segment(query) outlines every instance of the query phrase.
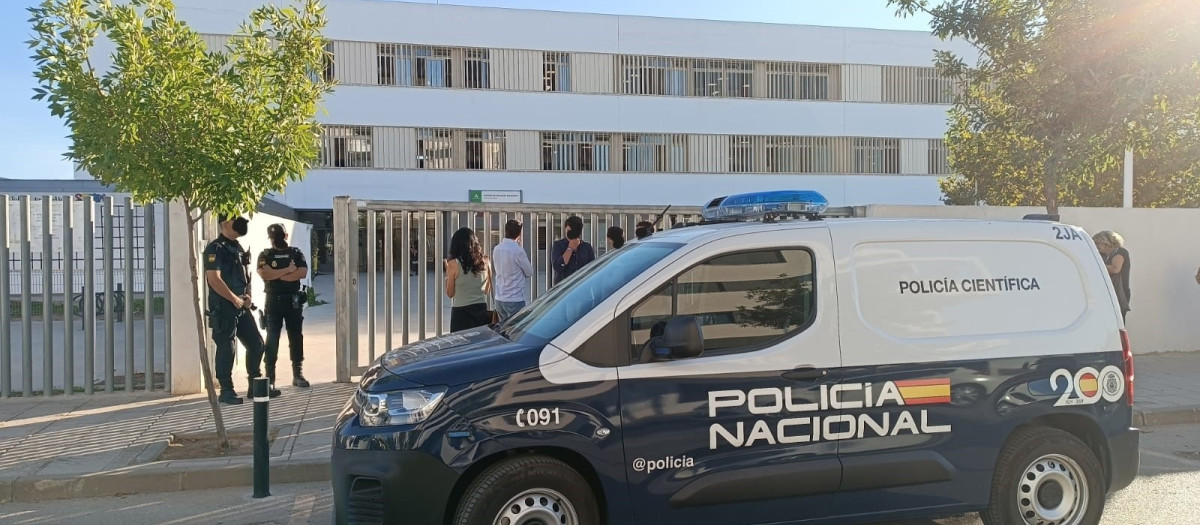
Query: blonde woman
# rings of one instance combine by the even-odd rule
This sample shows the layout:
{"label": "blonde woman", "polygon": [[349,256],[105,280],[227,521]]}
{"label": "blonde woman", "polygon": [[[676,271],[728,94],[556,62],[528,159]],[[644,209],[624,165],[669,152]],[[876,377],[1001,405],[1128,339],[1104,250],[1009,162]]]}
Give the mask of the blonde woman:
{"label": "blonde woman", "polygon": [[1123,238],[1117,233],[1110,231],[1102,231],[1092,237],[1101,255],[1102,255],[1115,291],[1117,295],[1123,318],[1123,320],[1130,308],[1130,289],[1129,285],[1130,267],[1130,258],[1129,253],[1123,246]]}

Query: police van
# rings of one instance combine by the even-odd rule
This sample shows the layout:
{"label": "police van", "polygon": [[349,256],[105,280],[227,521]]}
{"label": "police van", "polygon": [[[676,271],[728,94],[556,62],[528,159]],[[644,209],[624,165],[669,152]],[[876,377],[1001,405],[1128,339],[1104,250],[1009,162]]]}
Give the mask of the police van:
{"label": "police van", "polygon": [[663,231],[596,260],[501,325],[458,332],[391,350],[372,365],[336,423],[332,459],[337,523],[493,525],[705,525],[868,522],[980,512],[986,524],[1096,524],[1108,494],[1130,485],[1138,469],[1139,430],[1132,428],[1133,356],[1106,269],[1089,236],[1075,226],[1040,220],[1013,221],[820,219],[828,201],[813,191],[781,191],[725,196],[706,205],[702,224]]}

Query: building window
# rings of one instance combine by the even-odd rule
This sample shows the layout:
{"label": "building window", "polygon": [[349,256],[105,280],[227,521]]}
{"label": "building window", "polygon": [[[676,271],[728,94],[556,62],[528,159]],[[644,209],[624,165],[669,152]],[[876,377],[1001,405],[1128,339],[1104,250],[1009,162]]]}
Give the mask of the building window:
{"label": "building window", "polygon": [[935,175],[948,175],[953,174],[948,158],[949,154],[947,143],[942,139],[929,140],[928,151],[928,159],[929,173]]}
{"label": "building window", "polygon": [[417,128],[417,167],[421,169],[444,170],[453,169],[453,135],[452,130],[444,128]]}
{"label": "building window", "polygon": [[567,92],[571,91],[570,57],[569,53],[547,52],[543,54],[543,91],[550,91]]}
{"label": "building window", "polygon": [[466,130],[466,170],[505,170],[505,135],[503,131],[479,130]]}
{"label": "building window", "polygon": [[686,172],[687,157],[686,148],[686,136],[674,134],[625,134],[622,146],[622,156],[623,170],[629,172]]}
{"label": "building window", "polygon": [[611,139],[609,134],[544,132],[542,136],[542,169],[549,171],[609,171],[609,158],[611,151]]}
{"label": "building window", "polygon": [[472,48],[465,51],[465,87],[469,88],[484,89],[490,89],[490,72],[489,53],[487,49],[480,49]]}
{"label": "building window", "polygon": [[394,44],[379,44],[377,47],[377,58],[378,84],[383,85],[395,85],[397,82],[396,72],[397,64],[397,50],[398,46]]}
{"label": "building window", "polygon": [[318,161],[320,166],[328,168],[364,168],[373,167],[372,148],[373,129],[368,126],[324,126],[320,155]]}
{"label": "building window", "polygon": [[883,69],[883,102],[919,104],[952,104],[954,99],[954,82],[950,78],[942,76],[932,67],[886,66]]}
{"label": "building window", "polygon": [[[418,86],[427,87],[451,87],[451,53],[449,48],[387,44],[379,44],[378,49],[378,81],[380,85]],[[477,69],[480,75],[486,75],[486,67]],[[485,81],[485,77],[477,76],[478,81]]]}
{"label": "building window", "polygon": [[687,92],[687,61],[682,59],[623,55],[617,57],[618,69],[618,78],[622,85],[618,87],[618,92],[623,94],[685,96]]}
{"label": "building window", "polygon": [[693,95],[703,97],[751,97],[753,92],[752,87],[754,66],[751,61],[715,60],[696,59],[692,61]]}
{"label": "building window", "polygon": [[767,69],[767,98],[789,100],[830,100],[830,67],[825,64],[787,63],[769,63]]}
{"label": "building window", "polygon": [[324,46],[323,66],[321,74],[321,78],[326,82],[333,82],[335,79],[335,63],[334,46],[333,42],[327,42]]}
{"label": "building window", "polygon": [[854,138],[853,145],[854,173],[867,174],[896,174],[900,172],[899,139],[871,138]]}
{"label": "building window", "polygon": [[757,171],[757,164],[755,161],[755,141],[760,137],[736,135],[730,137],[730,172],[735,173],[752,173]]}

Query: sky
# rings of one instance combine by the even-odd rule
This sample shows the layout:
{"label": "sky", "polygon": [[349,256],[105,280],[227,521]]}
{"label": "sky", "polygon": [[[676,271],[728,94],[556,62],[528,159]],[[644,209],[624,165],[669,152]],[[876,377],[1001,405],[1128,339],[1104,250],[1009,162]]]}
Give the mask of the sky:
{"label": "sky", "polygon": [[[928,18],[899,18],[884,0],[416,0],[425,3],[444,3],[448,4],[690,18],[928,31]],[[32,76],[33,64],[25,42],[30,36],[27,7],[41,3],[37,0],[0,0],[0,102],[4,110],[0,115],[0,178],[72,178],[72,167],[62,156],[68,146],[68,131],[60,119],[51,116],[44,103],[30,100],[36,83]],[[245,0],[247,13],[262,3],[258,0]]]}

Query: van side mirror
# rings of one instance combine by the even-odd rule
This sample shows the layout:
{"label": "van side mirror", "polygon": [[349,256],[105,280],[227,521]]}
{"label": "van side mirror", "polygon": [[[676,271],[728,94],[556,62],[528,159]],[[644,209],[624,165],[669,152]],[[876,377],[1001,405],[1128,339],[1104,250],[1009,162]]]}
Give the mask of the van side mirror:
{"label": "van side mirror", "polygon": [[664,330],[661,341],[661,346],[669,351],[671,358],[675,359],[699,357],[703,352],[704,348],[702,326],[698,318],[694,316],[679,316],[669,320]]}

